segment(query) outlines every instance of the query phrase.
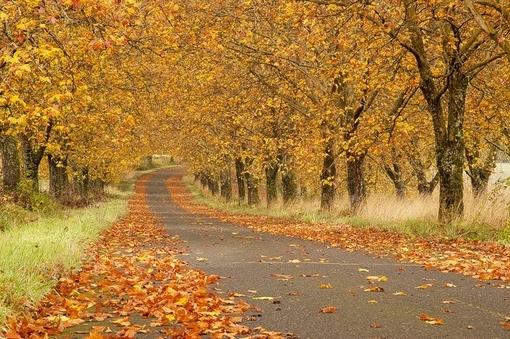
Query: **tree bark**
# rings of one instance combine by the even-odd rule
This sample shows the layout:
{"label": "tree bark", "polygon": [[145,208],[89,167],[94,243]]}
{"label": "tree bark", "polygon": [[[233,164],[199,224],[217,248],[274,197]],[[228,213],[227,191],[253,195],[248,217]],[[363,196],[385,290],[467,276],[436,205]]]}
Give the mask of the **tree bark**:
{"label": "tree bark", "polygon": [[266,197],[267,207],[269,208],[276,202],[277,198],[277,175],[279,169],[277,163],[274,162],[267,165],[265,169],[266,179]]}
{"label": "tree bark", "polygon": [[44,155],[44,147],[39,147],[34,149],[31,144],[27,137],[23,137],[22,141],[24,168],[24,175],[26,179],[30,181],[33,191],[39,191],[39,179],[38,172],[39,166]]}
{"label": "tree bark", "polygon": [[[410,38],[411,46],[405,46],[415,58],[421,81],[420,87],[427,104],[428,110],[432,120],[435,139],[435,147],[437,168],[439,173],[440,195],[438,218],[441,223],[447,224],[458,218],[462,217],[464,209],[463,194],[464,137],[464,119],[466,92],[469,83],[468,78],[463,72],[462,67],[466,60],[463,52],[458,46],[454,51],[449,44],[443,44],[443,49],[449,60],[446,84],[436,83],[425,45],[424,33],[419,26],[417,15],[417,4],[411,0],[406,0],[404,4],[406,9],[406,19],[410,32]],[[442,105],[444,100],[448,104],[446,115]],[[442,99],[447,94],[446,100]]]}
{"label": "tree bark", "polygon": [[2,160],[2,173],[3,185],[5,189],[10,190],[15,190],[20,182],[20,162],[19,155],[15,138],[11,136],[5,136],[0,139],[0,143]]}
{"label": "tree bark", "polygon": [[232,197],[232,185],[230,169],[227,168],[227,169],[222,172],[221,176],[221,180],[220,189],[221,195],[227,202],[231,201]]}
{"label": "tree bark", "polygon": [[66,162],[51,155],[48,155],[49,175],[49,194],[59,201],[65,203],[70,202],[66,200],[66,195],[68,192],[69,184],[66,166]]}
{"label": "tree bark", "polygon": [[337,174],[336,167],[334,145],[334,141],[331,139],[326,142],[325,153],[323,163],[323,167],[320,178],[321,180],[321,210],[329,210],[333,207],[336,191],[336,180]]}
{"label": "tree bark", "polygon": [[384,169],[387,175],[393,183],[395,190],[396,197],[400,199],[404,199],[405,198],[407,189],[406,190],[406,185],[403,179],[401,170],[399,164],[393,162],[392,166],[390,166],[386,165]]}
{"label": "tree bark", "polygon": [[238,192],[238,197],[239,203],[243,202],[246,198],[246,187],[245,183],[244,172],[245,170],[243,161],[239,158],[238,157],[235,161],[236,177]]}
{"label": "tree bark", "polygon": [[496,149],[492,146],[485,159],[481,159],[483,154],[480,154],[479,146],[476,142],[474,146],[470,148],[466,147],[466,158],[468,166],[467,174],[470,177],[473,194],[475,198],[478,198],[487,192],[490,176],[491,176],[496,164]]}
{"label": "tree bark", "polygon": [[218,194],[219,192],[219,185],[217,181],[210,175],[207,176],[208,187],[210,191],[214,196]]}
{"label": "tree bark", "polygon": [[347,182],[351,211],[353,214],[358,212],[363,205],[365,201],[366,195],[366,187],[364,173],[364,164],[366,156],[365,155],[357,156],[351,155],[353,156],[348,155],[347,166]]}
{"label": "tree bark", "polygon": [[284,204],[287,205],[295,201],[297,197],[298,193],[298,186],[296,180],[295,173],[291,170],[287,170],[282,173],[282,196]]}
{"label": "tree bark", "polygon": [[400,165],[400,158],[397,150],[392,146],[392,159],[391,164],[384,163],[384,170],[389,179],[391,180],[394,186],[396,196],[400,199],[404,199],[406,195],[406,185],[403,176],[402,169]]}
{"label": "tree bark", "polygon": [[250,173],[246,171],[245,170],[244,176],[246,181],[247,187],[247,191],[248,205],[251,206],[256,205],[260,203],[260,199],[258,189],[258,180]]}
{"label": "tree bark", "polygon": [[464,161],[465,151],[463,130],[464,128],[464,115],[466,94],[468,83],[468,79],[458,72],[454,72],[448,84],[448,128],[446,136],[441,139],[436,143],[437,163],[440,181],[440,204],[438,216],[440,221],[444,223],[450,223],[456,219],[462,217],[464,212],[464,203],[463,199],[464,183]]}

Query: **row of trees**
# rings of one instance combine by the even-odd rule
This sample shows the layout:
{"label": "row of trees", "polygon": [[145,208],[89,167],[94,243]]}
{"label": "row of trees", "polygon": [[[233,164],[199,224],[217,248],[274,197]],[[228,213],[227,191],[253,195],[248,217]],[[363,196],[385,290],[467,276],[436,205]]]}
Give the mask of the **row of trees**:
{"label": "row of trees", "polygon": [[498,152],[509,152],[510,132],[507,121],[510,110],[510,7],[506,0],[270,0],[169,1],[151,0],[2,0],[0,11],[0,132],[4,186],[14,188],[22,175],[37,189],[38,167],[45,156],[49,161],[52,195],[61,196],[71,177],[76,184],[87,180],[112,181],[145,154],[170,149],[189,163],[197,175],[215,191],[221,191],[226,199],[232,196],[231,170],[236,172],[239,196],[252,204],[258,203],[261,183],[266,182],[266,199],[269,205],[276,201],[279,181],[283,200],[290,203],[301,191],[320,195],[322,209],[329,209],[345,187],[354,214],[362,207],[370,190],[387,190],[388,182],[402,199],[412,187],[425,196],[439,186],[439,219],[446,223],[463,215],[464,176],[468,173],[475,196],[485,192]]}
{"label": "row of trees", "polygon": [[15,191],[24,180],[34,190],[39,190],[39,167],[45,157],[49,166],[50,194],[65,202],[76,198],[85,199],[90,188],[101,189],[105,182],[115,180],[124,172],[133,167],[144,154],[148,154],[162,145],[160,136],[164,131],[154,130],[158,123],[161,99],[161,86],[165,76],[150,66],[155,53],[145,53],[143,49],[152,45],[158,36],[146,37],[145,28],[148,24],[144,14],[147,9],[133,1],[119,1],[1,0],[0,6],[0,137],[3,187]]}
{"label": "row of trees", "polygon": [[463,215],[464,176],[468,173],[475,196],[487,190],[489,177],[494,170],[497,152],[509,152],[510,56],[510,6],[506,1],[488,0],[389,0],[381,1],[315,0],[225,1],[174,1],[180,12],[174,23],[181,30],[188,52],[183,54],[175,70],[179,85],[175,89],[176,99],[168,109],[177,140],[176,149],[211,190],[223,192],[226,199],[231,196],[230,171],[235,168],[240,198],[253,205],[259,202],[258,186],[266,182],[266,199],[269,205],[276,201],[276,180],[281,177],[283,201],[293,201],[300,190],[319,191],[322,209],[330,209],[341,187],[345,187],[354,214],[363,206],[369,190],[385,189],[385,182],[391,183],[399,197],[404,197],[411,183],[421,194],[428,195],[439,185],[439,221],[447,223]]}

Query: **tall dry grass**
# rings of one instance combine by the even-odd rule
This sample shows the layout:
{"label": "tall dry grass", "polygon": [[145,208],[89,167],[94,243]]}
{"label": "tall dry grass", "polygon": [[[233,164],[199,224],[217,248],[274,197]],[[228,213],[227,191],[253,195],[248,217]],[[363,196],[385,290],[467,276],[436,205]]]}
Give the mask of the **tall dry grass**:
{"label": "tall dry grass", "polygon": [[493,184],[486,195],[475,199],[467,183],[465,193],[465,213],[463,219],[455,221],[452,225],[445,226],[437,224],[437,217],[439,202],[439,195],[437,191],[430,197],[422,197],[415,194],[410,194],[404,199],[399,199],[391,192],[370,194],[363,208],[355,216],[350,213],[348,198],[345,194],[338,196],[333,209],[328,212],[320,211],[320,200],[316,197],[300,199],[286,206],[280,201],[276,202],[271,208],[265,208],[264,198],[260,206],[251,207],[235,202],[225,203],[216,197],[212,197],[209,192],[193,182],[192,178],[186,178],[187,185],[192,191],[196,198],[214,208],[227,209],[235,213],[241,213],[254,214],[293,218],[314,223],[324,223],[331,226],[348,224],[357,227],[377,227],[411,235],[430,236],[465,237],[486,240],[496,240],[510,243],[510,190],[499,184]]}

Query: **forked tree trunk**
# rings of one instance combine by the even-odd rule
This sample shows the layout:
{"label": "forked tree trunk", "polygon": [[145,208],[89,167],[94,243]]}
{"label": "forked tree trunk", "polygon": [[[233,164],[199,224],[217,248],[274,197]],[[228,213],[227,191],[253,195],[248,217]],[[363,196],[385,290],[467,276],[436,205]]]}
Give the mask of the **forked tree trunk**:
{"label": "forked tree trunk", "polygon": [[2,173],[3,185],[5,189],[10,190],[15,190],[20,182],[20,162],[19,155],[15,138],[11,136],[5,136],[0,139],[0,143],[2,160]]}
{"label": "forked tree trunk", "polygon": [[244,165],[243,161],[239,158],[238,157],[235,161],[236,177],[238,192],[238,196],[239,202],[240,203],[246,199],[246,188],[244,174],[245,168],[244,170]]}
{"label": "forked tree trunk", "polygon": [[331,138],[326,144],[324,157],[323,162],[323,166],[320,178],[321,180],[321,210],[329,210],[333,207],[336,191],[336,179],[337,175],[335,157],[334,142]]}
{"label": "forked tree trunk", "polygon": [[266,178],[266,195],[267,207],[269,208],[276,202],[277,198],[277,175],[279,169],[277,163],[271,163],[267,165],[265,170]]}
{"label": "forked tree trunk", "polygon": [[400,165],[397,161],[393,160],[392,166],[386,164],[384,167],[385,172],[392,182],[394,186],[396,196],[400,199],[404,199],[406,195],[406,186]]}
{"label": "forked tree trunk", "polygon": [[347,184],[351,210],[352,213],[357,213],[364,203],[366,196],[366,187],[364,173],[364,164],[366,156],[365,155],[357,156],[354,155],[350,156],[348,154],[347,167]]}
{"label": "forked tree trunk", "polygon": [[479,149],[479,145],[475,144],[471,149],[466,148],[466,158],[468,166],[467,174],[470,177],[473,194],[475,198],[478,198],[487,192],[490,177],[491,176],[496,165],[496,150],[494,147],[489,150],[489,154],[487,154],[485,159],[480,159],[482,156]]}

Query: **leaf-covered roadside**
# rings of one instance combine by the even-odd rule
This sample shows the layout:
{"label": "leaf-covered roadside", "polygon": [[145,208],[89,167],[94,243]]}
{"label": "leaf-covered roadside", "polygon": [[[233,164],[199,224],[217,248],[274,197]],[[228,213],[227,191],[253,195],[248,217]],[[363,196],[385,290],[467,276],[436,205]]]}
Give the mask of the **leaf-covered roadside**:
{"label": "leaf-covered roadside", "polygon": [[[215,337],[246,335],[251,333],[250,329],[240,324],[242,312],[250,308],[247,304],[232,297],[223,299],[210,291],[209,286],[217,281],[220,277],[194,270],[176,257],[179,246],[178,240],[167,233],[149,212],[144,200],[144,186],[139,183],[136,189],[136,194],[129,203],[129,214],[104,233],[99,240],[87,253],[87,260],[80,271],[60,280],[54,292],[46,297],[33,312],[10,319],[5,336],[10,339],[25,338],[43,338],[63,333],[64,337],[86,336],[90,338],[130,338],[141,335],[154,337],[195,338],[205,334]],[[259,334],[264,337],[272,333]]]}
{"label": "leaf-covered roadside", "polygon": [[257,231],[290,236],[317,241],[351,251],[358,250],[364,250],[377,255],[390,255],[401,261],[423,264],[428,269],[434,268],[446,272],[454,272],[484,280],[493,280],[510,281],[510,248],[495,243],[457,239],[436,239],[412,238],[396,233],[372,228],[368,229],[357,229],[344,224],[337,227],[318,224],[309,224],[289,219],[261,216],[234,214],[213,209],[196,202],[180,177],[173,177],[166,183],[174,201],[182,207],[194,213],[212,217],[235,224],[246,226]]}

